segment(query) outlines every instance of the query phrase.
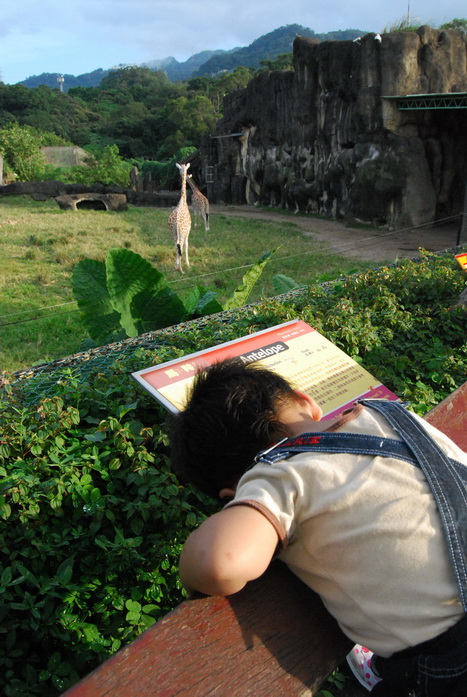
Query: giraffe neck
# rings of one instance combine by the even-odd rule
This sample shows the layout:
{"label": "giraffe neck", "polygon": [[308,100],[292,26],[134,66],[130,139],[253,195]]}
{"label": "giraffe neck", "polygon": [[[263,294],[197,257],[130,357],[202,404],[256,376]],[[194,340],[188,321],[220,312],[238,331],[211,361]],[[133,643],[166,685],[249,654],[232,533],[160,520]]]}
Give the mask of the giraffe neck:
{"label": "giraffe neck", "polygon": [[181,194],[180,201],[182,201],[186,204],[186,171],[183,171],[182,177],[181,188]]}

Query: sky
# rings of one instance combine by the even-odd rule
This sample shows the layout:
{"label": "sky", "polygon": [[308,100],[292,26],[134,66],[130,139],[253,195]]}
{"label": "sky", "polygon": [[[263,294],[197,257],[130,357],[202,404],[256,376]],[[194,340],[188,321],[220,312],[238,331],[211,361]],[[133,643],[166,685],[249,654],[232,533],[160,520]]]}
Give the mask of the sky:
{"label": "sky", "polygon": [[47,72],[78,75],[100,68],[106,69],[123,64],[139,64],[172,56],[181,62],[204,50],[230,49],[251,44],[255,39],[282,26],[298,23],[318,33],[352,28],[370,32],[381,32],[409,14],[416,23],[437,26],[454,18],[467,18],[466,0],[393,0],[389,3],[385,0],[289,0],[282,2],[273,0],[140,0],[1,0],[0,15],[0,80],[7,84],[14,84],[31,76]]}

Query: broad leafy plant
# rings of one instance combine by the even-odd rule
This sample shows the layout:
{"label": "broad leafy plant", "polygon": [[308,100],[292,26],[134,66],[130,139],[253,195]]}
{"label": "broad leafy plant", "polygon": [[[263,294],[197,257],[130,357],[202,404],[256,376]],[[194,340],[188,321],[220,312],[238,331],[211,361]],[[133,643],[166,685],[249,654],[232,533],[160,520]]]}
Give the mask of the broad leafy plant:
{"label": "broad leafy plant", "polygon": [[91,259],[83,259],[75,265],[72,276],[72,289],[84,322],[92,339],[98,343],[129,337],[135,337],[143,333],[174,325],[189,319],[219,312],[225,309],[234,309],[245,305],[254,286],[261,275],[273,252],[267,253],[246,272],[240,285],[223,305],[218,302],[214,291],[197,286],[184,302],[170,287],[164,275],[138,254],[123,248],[116,248],[109,251],[104,262]]}

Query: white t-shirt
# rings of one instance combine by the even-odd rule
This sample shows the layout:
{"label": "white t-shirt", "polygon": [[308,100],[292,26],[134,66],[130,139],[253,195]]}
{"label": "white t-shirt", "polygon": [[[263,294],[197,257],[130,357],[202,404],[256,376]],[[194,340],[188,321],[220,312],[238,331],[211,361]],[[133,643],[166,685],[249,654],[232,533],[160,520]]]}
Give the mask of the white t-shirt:
{"label": "white t-shirt", "polygon": [[[272,465],[260,463],[244,474],[239,483],[234,501],[230,505],[249,505],[261,511],[275,527],[283,544],[279,557],[300,578],[319,595],[348,637],[384,657],[439,635],[461,618],[463,610],[448,553],[438,509],[420,468],[401,460],[377,456],[321,453],[302,453]],[[360,407],[355,417],[338,428],[338,432],[366,433],[400,440],[384,418],[373,410]],[[418,419],[449,457],[467,464],[467,455],[443,434],[423,420]]]}

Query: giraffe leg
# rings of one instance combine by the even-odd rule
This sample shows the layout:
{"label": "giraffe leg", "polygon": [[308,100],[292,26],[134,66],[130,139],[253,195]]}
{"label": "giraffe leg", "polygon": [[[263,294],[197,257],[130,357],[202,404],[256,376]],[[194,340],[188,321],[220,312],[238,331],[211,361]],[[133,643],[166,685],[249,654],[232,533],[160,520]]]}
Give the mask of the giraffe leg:
{"label": "giraffe leg", "polygon": [[185,240],[185,246],[184,244],[185,250],[185,260],[187,268],[190,269],[190,267],[188,255],[188,234]]}
{"label": "giraffe leg", "polygon": [[208,231],[209,231],[209,213],[205,213],[204,222],[205,220],[205,230]]}
{"label": "giraffe leg", "polygon": [[175,268],[183,274],[184,273],[182,269],[181,262],[182,252],[181,247],[179,243],[177,243],[176,248],[176,255]]}

